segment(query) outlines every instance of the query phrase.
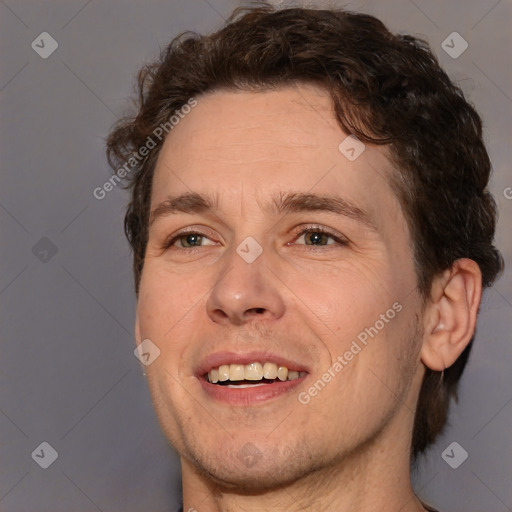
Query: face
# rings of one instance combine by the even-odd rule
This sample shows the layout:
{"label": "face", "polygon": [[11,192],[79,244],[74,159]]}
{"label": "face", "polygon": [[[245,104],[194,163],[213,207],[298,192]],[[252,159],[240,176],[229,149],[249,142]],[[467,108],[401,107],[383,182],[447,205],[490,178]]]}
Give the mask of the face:
{"label": "face", "polygon": [[420,305],[410,237],[404,216],[388,179],[394,171],[384,148],[366,145],[364,150],[338,127],[328,93],[313,86],[306,85],[267,92],[216,92],[196,98],[198,103],[166,138],[156,165],[151,202],[152,215],[137,308],[136,341],[150,339],[161,353],[145,371],[161,427],[184,459],[222,484],[264,489],[296,479],[318,468],[342,462],[357,450],[395,428],[396,419],[402,416],[419,363],[415,326]]}

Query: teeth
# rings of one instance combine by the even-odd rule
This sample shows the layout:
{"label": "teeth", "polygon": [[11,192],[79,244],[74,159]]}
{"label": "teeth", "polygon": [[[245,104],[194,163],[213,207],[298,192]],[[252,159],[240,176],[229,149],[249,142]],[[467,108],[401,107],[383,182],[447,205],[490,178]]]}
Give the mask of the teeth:
{"label": "teeth", "polygon": [[277,376],[279,380],[283,381],[287,380],[288,373],[288,369],[285,367],[283,366],[278,367]]}
{"label": "teeth", "polygon": [[270,379],[274,379],[277,378],[277,365],[273,363],[267,362],[266,362],[263,367],[263,374],[264,378]]}
{"label": "teeth", "polygon": [[[244,380],[255,381],[261,381],[263,378],[271,380],[279,379],[281,381],[294,380],[307,374],[305,372],[289,371],[287,367],[283,366],[278,367],[275,363],[269,362],[261,363],[256,362],[245,365],[237,364],[224,364],[216,368],[212,368],[208,373],[208,378],[209,382],[213,383],[229,381],[240,381]],[[239,384],[235,386],[227,386],[240,388],[250,386],[254,386],[254,384],[242,385]],[[258,385],[264,385],[263,383]]]}
{"label": "teeth", "polygon": [[230,371],[229,380],[233,381],[236,380],[244,380],[245,378],[245,370],[244,365],[232,364],[230,364],[229,371]]}
{"label": "teeth", "polygon": [[245,365],[245,380],[261,380],[263,377],[263,369],[261,364],[259,363],[250,363],[252,364]]}
{"label": "teeth", "polygon": [[229,380],[230,376],[230,366],[228,365],[221,365],[218,370],[219,381],[221,382]]}
{"label": "teeth", "polygon": [[212,369],[210,373],[209,371],[210,382],[215,383],[217,383],[219,379],[219,377],[218,370],[214,369]]}

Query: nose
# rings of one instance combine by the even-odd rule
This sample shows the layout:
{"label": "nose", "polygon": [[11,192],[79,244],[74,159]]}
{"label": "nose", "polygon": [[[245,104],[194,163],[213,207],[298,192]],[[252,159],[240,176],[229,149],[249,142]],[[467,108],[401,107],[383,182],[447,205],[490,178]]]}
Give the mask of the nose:
{"label": "nose", "polygon": [[222,324],[241,325],[255,319],[276,320],[283,315],[285,307],[279,281],[268,266],[269,262],[264,251],[255,261],[248,263],[233,249],[230,255],[226,260],[223,268],[209,295],[206,306],[208,315],[215,323]]}

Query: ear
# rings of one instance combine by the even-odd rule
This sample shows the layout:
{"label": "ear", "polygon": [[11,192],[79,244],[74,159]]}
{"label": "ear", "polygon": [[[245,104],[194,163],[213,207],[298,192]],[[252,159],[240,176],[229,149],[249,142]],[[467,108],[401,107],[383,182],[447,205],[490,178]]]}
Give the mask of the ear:
{"label": "ear", "polygon": [[460,259],[455,261],[451,268],[434,278],[431,290],[431,297],[426,309],[424,317],[425,326],[423,343],[421,353],[421,359],[426,366],[433,370],[440,371],[451,366],[457,359],[471,340],[475,330],[477,314],[480,303],[482,290],[482,277],[480,269],[477,263],[470,259]]}

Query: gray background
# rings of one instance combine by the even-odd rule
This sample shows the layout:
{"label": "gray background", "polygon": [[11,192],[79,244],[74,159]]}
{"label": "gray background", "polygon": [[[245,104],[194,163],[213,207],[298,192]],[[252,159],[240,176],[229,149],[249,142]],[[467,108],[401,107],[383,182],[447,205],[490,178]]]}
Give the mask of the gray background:
{"label": "gray background", "polygon": [[[0,510],[4,512],[171,511],[180,498],[179,462],[158,427],[139,361],[133,356],[135,298],[132,289],[131,258],[122,230],[122,216],[128,195],[118,187],[100,202],[91,193],[111,176],[104,157],[103,139],[118,116],[127,111],[135,74],[144,61],[151,60],[180,30],[213,31],[240,2],[223,0],[156,1],[86,0],[63,1],[7,0],[0,2],[0,106],[1,112],[0,263]],[[499,282],[484,295],[475,349],[462,382],[460,403],[452,408],[451,425],[422,462],[414,478],[416,491],[444,512],[500,512],[512,509],[512,470],[511,273],[508,268]],[[512,5],[510,0],[435,1],[383,0],[345,3],[347,7],[377,15],[394,31],[409,32],[428,39],[446,70],[458,81],[484,117],[485,136],[494,166],[492,185],[501,214],[497,241],[507,262],[511,261],[511,232],[506,220],[511,217],[512,201],[503,193],[511,184],[511,31]],[[453,30],[461,33],[470,46],[457,60],[449,57],[440,45]],[[50,58],[42,59],[30,45],[45,30],[60,44]],[[47,469],[42,469],[30,455],[45,440],[58,452],[58,459]],[[458,469],[452,469],[440,455],[455,440],[470,454]]]}

